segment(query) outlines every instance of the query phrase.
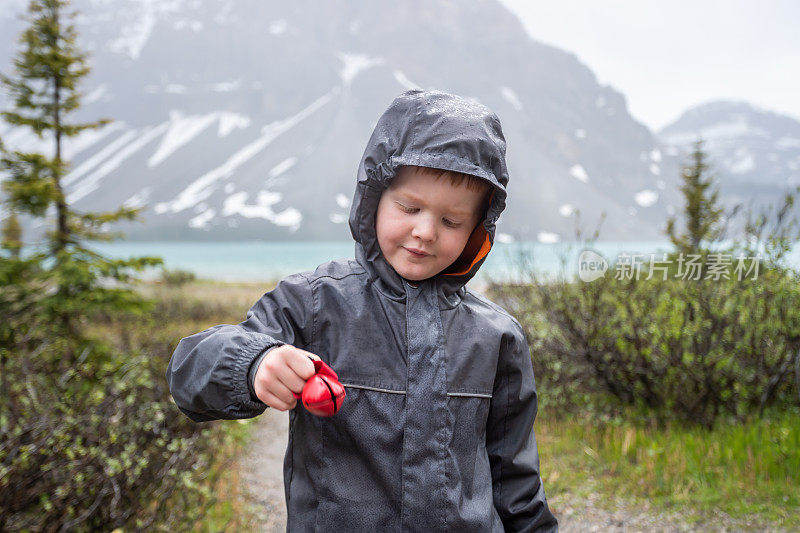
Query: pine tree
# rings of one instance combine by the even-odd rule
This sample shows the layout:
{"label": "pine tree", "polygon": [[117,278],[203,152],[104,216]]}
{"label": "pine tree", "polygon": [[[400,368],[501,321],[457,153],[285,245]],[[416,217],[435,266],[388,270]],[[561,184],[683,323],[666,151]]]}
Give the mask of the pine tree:
{"label": "pine tree", "polygon": [[712,189],[712,177],[706,177],[709,167],[707,163],[707,155],[703,149],[703,139],[695,142],[694,149],[691,155],[691,164],[682,167],[683,184],[681,190],[685,201],[684,214],[686,228],[683,234],[677,235],[675,216],[668,219],[666,231],[671,241],[679,252],[696,254],[705,251],[703,245],[716,239],[721,235],[722,230],[720,225],[723,208],[718,205],[718,190]]}
{"label": "pine tree", "polygon": [[3,221],[2,228],[2,243],[0,246],[4,249],[8,250],[13,258],[19,258],[21,247],[22,249],[22,230],[15,212],[11,211]]}
{"label": "pine tree", "polygon": [[145,257],[117,260],[109,259],[87,248],[84,242],[94,240],[110,241],[123,235],[106,231],[107,225],[122,220],[136,220],[140,209],[121,208],[113,212],[80,212],[69,206],[61,183],[70,166],[62,157],[62,139],[109,124],[109,118],[83,123],[70,123],[66,117],[80,106],[79,82],[91,71],[85,56],[76,46],[76,31],[71,22],[76,13],[67,13],[68,0],[31,0],[26,19],[30,24],[20,37],[20,48],[14,62],[15,77],[0,75],[0,81],[7,89],[13,103],[13,110],[1,113],[8,124],[32,129],[38,137],[52,139],[52,154],[7,150],[1,145],[0,169],[10,174],[3,184],[8,210],[41,219],[53,210],[56,217],[54,230],[46,232],[45,247],[39,246],[31,257],[42,265],[41,272],[54,287],[39,303],[37,311],[40,325],[51,329],[50,336],[66,344],[60,367],[67,367],[75,361],[75,350],[86,344],[83,328],[89,317],[118,312],[141,312],[148,304],[127,287],[114,288],[108,285],[132,282],[132,272],[162,263],[158,257]]}

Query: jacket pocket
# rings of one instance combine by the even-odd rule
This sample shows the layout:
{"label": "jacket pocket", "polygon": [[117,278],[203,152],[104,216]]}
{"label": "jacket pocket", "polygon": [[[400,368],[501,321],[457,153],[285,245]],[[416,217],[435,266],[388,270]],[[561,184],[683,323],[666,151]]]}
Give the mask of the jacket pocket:
{"label": "jacket pocket", "polygon": [[470,393],[448,393],[448,410],[452,432],[448,448],[447,487],[447,501],[455,507],[448,513],[448,528],[461,531],[494,531],[496,526],[492,487],[491,469],[486,448],[486,425],[492,394]]}
{"label": "jacket pocket", "polygon": [[318,516],[315,531],[320,532],[342,531],[355,533],[360,532],[400,532],[399,513],[399,508],[396,515],[392,514],[389,509],[377,502],[363,502],[322,500],[318,508]]}
{"label": "jacket pocket", "polygon": [[323,453],[323,488],[317,519],[317,530],[330,531],[335,529],[347,531],[398,531],[401,506],[402,455],[405,398],[405,392],[394,387],[354,385],[343,379],[347,394],[340,410],[335,416],[322,420],[318,427]]}

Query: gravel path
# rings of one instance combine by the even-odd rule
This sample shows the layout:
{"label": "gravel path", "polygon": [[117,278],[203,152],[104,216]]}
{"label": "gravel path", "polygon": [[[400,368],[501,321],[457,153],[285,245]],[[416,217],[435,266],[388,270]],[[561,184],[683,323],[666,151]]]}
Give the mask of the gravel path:
{"label": "gravel path", "polygon": [[286,529],[286,511],[283,478],[283,460],[288,441],[288,413],[269,408],[254,422],[251,442],[240,465],[240,478],[244,485],[242,492],[245,496],[247,506],[255,520],[253,531],[268,533],[283,533]]}
{"label": "gravel path", "polygon": [[[679,513],[666,513],[646,506],[637,508],[621,500],[614,502],[603,501],[600,507],[600,495],[594,494],[582,498],[571,494],[560,494],[548,497],[552,509],[558,519],[561,533],[582,532],[691,532],[780,531],[784,530],[758,524],[733,520],[725,514],[719,514],[692,525],[684,521]],[[286,527],[286,512],[283,482],[283,460],[288,438],[288,413],[268,408],[254,423],[252,440],[240,465],[240,474],[247,507],[255,522],[251,530],[269,533],[284,532]]]}

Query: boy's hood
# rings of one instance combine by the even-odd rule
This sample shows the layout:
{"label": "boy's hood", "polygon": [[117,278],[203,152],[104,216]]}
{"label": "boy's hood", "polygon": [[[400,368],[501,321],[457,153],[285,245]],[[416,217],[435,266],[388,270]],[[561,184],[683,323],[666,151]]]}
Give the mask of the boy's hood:
{"label": "boy's hood", "polygon": [[356,244],[356,259],[369,273],[372,278],[379,278],[383,288],[398,298],[405,294],[404,282],[382,255],[375,232],[375,216],[382,191],[389,185],[401,165],[415,165],[461,172],[482,178],[493,186],[493,195],[485,218],[474,230],[460,258],[450,267],[433,278],[438,281],[442,295],[454,304],[458,299],[454,293],[463,294],[462,287],[478,272],[494,242],[496,221],[505,207],[508,174],[505,160],[506,144],[499,119],[489,108],[474,101],[443,92],[413,89],[397,97],[379,119],[369,140],[358,169],[357,185],[349,217],[349,225]]}

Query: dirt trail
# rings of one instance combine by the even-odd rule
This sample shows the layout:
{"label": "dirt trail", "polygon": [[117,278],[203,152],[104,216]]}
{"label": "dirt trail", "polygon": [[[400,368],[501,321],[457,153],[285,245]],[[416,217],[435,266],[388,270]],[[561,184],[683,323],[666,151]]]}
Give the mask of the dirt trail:
{"label": "dirt trail", "polygon": [[[635,508],[621,501],[612,506],[605,502],[600,506],[600,497],[594,493],[587,498],[579,498],[569,494],[560,494],[548,498],[560,525],[559,530],[564,533],[579,532],[685,532],[704,531],[722,532],[741,531],[784,531],[755,524],[743,524],[724,515],[717,516],[703,523],[688,525],[678,513],[664,513],[650,508]],[[240,464],[240,474],[247,505],[256,521],[253,530],[268,533],[284,532],[286,527],[286,512],[283,479],[283,460],[288,438],[288,413],[268,408],[255,422],[251,442]]]}
{"label": "dirt trail", "polygon": [[244,484],[243,491],[249,508],[256,520],[256,531],[268,533],[286,532],[286,511],[283,478],[283,461],[288,439],[288,413],[269,408],[257,418],[253,428],[252,439],[245,456],[240,463],[240,478]]}

